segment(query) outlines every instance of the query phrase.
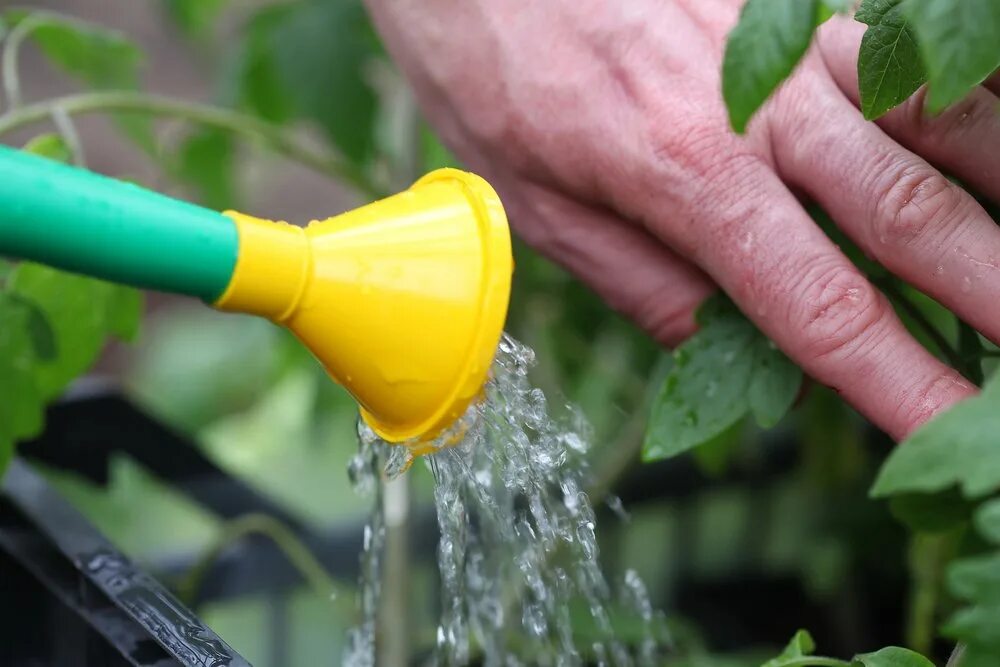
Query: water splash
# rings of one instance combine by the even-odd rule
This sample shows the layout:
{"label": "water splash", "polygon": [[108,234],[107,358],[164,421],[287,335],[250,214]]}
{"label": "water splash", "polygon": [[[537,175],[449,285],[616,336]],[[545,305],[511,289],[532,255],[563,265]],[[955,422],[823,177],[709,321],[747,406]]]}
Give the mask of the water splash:
{"label": "water splash", "polygon": [[[617,607],[638,619],[642,637],[628,644],[617,638],[612,622],[612,591],[599,566],[595,513],[584,488],[587,472],[585,456],[591,437],[584,417],[568,405],[556,415],[542,391],[531,386],[526,375],[534,362],[534,351],[505,335],[501,341],[484,397],[436,441],[434,454],[423,457],[436,482],[434,494],[440,538],[438,554],[443,600],[437,636],[437,664],[465,665],[474,658],[486,666],[547,665],[562,667],[588,663],[626,667],[658,664],[661,659],[661,615],[654,611],[642,582],[634,571],[627,571]],[[363,624],[351,631],[345,663],[353,667],[374,665],[378,572],[384,535],[380,482],[382,465],[389,478],[406,470],[413,461],[408,449],[383,442],[363,422],[359,427],[361,447],[349,470],[357,489],[376,490],[376,511],[366,532],[361,589]],[[588,629],[581,634],[573,609],[583,609]]]}

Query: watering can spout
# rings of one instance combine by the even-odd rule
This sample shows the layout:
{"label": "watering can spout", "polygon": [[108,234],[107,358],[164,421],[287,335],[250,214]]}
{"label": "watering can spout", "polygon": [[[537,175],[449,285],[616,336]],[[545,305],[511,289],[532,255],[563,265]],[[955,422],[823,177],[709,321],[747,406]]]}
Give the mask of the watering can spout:
{"label": "watering can spout", "polygon": [[367,422],[382,437],[393,442],[432,437],[456,420],[482,388],[500,336],[506,313],[512,267],[509,232],[499,199],[484,179],[464,172],[444,168],[423,177],[410,190],[329,219],[311,222],[305,229],[230,212],[237,225],[241,248],[230,284],[214,305],[220,309],[262,315],[289,328],[316,356],[335,380],[347,388],[359,402]]}
{"label": "watering can spout", "polygon": [[132,285],[197,296],[221,310],[259,315],[286,327],[309,348],[331,376],[355,397],[369,426],[390,442],[427,441],[452,424],[483,389],[505,319],[513,268],[507,219],[496,192],[481,178],[459,170],[444,169],[429,173],[406,191],[304,228],[233,212],[217,213],[91,173],[0,147],[0,254],[31,260]]}

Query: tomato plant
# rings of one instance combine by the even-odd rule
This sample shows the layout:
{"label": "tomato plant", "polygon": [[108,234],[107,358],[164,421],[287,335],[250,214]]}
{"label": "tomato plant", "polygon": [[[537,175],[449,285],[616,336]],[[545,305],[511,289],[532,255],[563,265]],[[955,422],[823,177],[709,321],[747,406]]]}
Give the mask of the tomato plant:
{"label": "tomato plant", "polygon": [[[936,559],[934,567],[947,573],[928,587],[945,587],[952,611],[944,616],[939,633],[960,642],[949,665],[980,666],[1000,664],[1000,553],[997,549],[1000,478],[1000,417],[996,409],[1000,394],[1000,380],[990,379],[979,396],[955,407],[918,430],[887,457],[869,493],[873,499],[889,499],[896,515],[914,530],[919,559],[948,543],[945,557]],[[857,61],[861,110],[869,121],[884,115],[927,84],[926,113],[935,114],[958,102],[1000,68],[1000,4],[994,0],[862,0],[853,18],[867,25]],[[647,459],[672,456],[695,447],[713,447],[749,412],[760,426],[771,426],[789,409],[802,377],[736,310],[709,303],[699,313],[701,331],[674,352],[674,364],[655,402],[644,449]],[[734,130],[743,133],[751,117],[793,70],[808,48],[817,27],[836,13],[854,11],[853,3],[836,0],[749,0],[728,40],[723,66],[723,93]],[[984,360],[994,355],[971,329],[958,320],[952,340],[920,311],[911,294],[842,238],[836,239],[878,285],[882,286],[896,306],[930,341],[928,347],[955,365],[968,377],[982,384]],[[812,655],[815,647],[807,632],[799,632],[780,656],[768,662],[765,667],[823,665],[925,667],[934,664],[916,652],[894,646],[845,661]],[[936,590],[929,592],[930,604],[912,612],[918,619],[910,640],[922,651],[930,650],[931,627],[940,614]]]}

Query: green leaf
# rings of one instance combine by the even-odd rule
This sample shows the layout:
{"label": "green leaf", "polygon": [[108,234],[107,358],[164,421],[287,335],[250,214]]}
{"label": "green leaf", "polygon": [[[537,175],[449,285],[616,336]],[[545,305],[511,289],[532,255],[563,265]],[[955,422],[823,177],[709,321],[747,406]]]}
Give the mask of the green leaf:
{"label": "green leaf", "polygon": [[1000,646],[993,646],[974,644],[966,644],[960,662],[954,663],[956,667],[996,667],[1000,662]]}
{"label": "green leaf", "polygon": [[933,113],[939,112],[964,97],[1000,67],[1000,3],[995,0],[906,0],[903,9],[915,30],[929,79],[928,109]]}
{"label": "green leaf", "polygon": [[855,0],[822,0],[822,3],[829,12],[834,13],[845,14],[851,11],[855,4]]}
{"label": "green leaf", "polygon": [[31,38],[48,60],[66,73],[94,88],[135,88],[138,80],[138,69],[143,59],[141,51],[120,33],[96,26],[69,20],[63,20],[53,15],[46,14],[43,19],[33,18],[43,22],[30,32]]}
{"label": "green leaf", "polygon": [[947,586],[950,593],[957,598],[965,600],[972,604],[956,611],[942,628],[942,634],[969,644],[961,664],[978,667],[982,665],[995,665],[1000,657],[1000,625],[997,621],[1000,616],[1000,551],[990,554],[968,558],[952,563],[947,572]]}
{"label": "green leaf", "polygon": [[976,512],[974,518],[974,522],[978,532],[986,539],[995,544],[1000,544],[1000,498],[996,498],[984,503]]}
{"label": "green leaf", "polygon": [[819,9],[819,13],[817,21],[818,26],[838,14],[845,14],[849,12],[853,6],[853,0],[821,0]]}
{"label": "green leaf", "polygon": [[908,649],[892,646],[870,653],[856,655],[852,662],[852,666],[862,667],[935,667],[933,662],[921,655]]}
{"label": "green leaf", "polygon": [[226,5],[229,0],[165,0],[165,5],[168,13],[181,29],[188,34],[194,36],[204,33],[212,24]]}
{"label": "green leaf", "polygon": [[68,163],[72,161],[73,157],[72,152],[60,135],[53,133],[47,133],[37,136],[32,139],[24,146],[23,150],[62,163]]}
{"label": "green leaf", "polygon": [[957,484],[964,496],[970,499],[982,497],[1000,488],[1000,450],[996,437],[1000,430],[1000,412],[996,407],[1000,397],[1000,384],[995,374],[987,383],[980,395],[963,401],[924,425],[893,450],[883,465],[871,490],[872,497],[882,497],[903,493],[926,493],[940,491]]}
{"label": "green leaf", "polygon": [[45,363],[38,364],[34,371],[39,393],[46,400],[53,398],[73,379],[86,370],[96,359],[109,332],[127,339],[134,334],[139,317],[136,297],[132,295],[135,291],[105,282],[26,262],[18,265],[8,280],[8,288],[11,294],[32,303],[43,313],[53,332],[56,354],[54,358]]}
{"label": "green leaf", "polygon": [[879,117],[911,96],[926,80],[926,74],[913,31],[909,25],[899,0],[865,0],[855,15],[855,19],[869,26],[863,37],[859,54],[858,69],[861,108],[866,119],[871,120]]}
{"label": "green leaf", "polygon": [[948,589],[955,596],[969,601],[1000,604],[1000,551],[992,554],[967,558],[955,562],[949,567],[947,575]]}
{"label": "green leaf", "polygon": [[913,530],[919,532],[943,532],[969,519],[972,509],[972,503],[963,498],[956,489],[949,489],[943,492],[934,494],[912,493],[895,496],[890,499],[890,510],[893,516]]}
{"label": "green leaf", "polygon": [[811,655],[815,649],[815,642],[808,631],[800,629],[795,634],[780,655],[764,663],[761,667],[781,667],[791,660],[805,656]]}
{"label": "green leaf", "polygon": [[140,328],[143,311],[143,299],[142,294],[139,290],[124,286],[106,283],[105,320],[106,333],[128,343],[134,341],[138,335]]}
{"label": "green leaf", "polygon": [[229,68],[223,97],[232,104],[253,113],[273,123],[283,123],[293,116],[292,104],[280,78],[274,62],[272,43],[272,35],[277,26],[295,9],[293,5],[267,6],[255,14],[248,23],[235,59]]}
{"label": "green leaf", "polygon": [[366,38],[372,31],[366,14],[360,3],[343,0],[307,0],[298,4],[275,27],[270,37],[276,71],[283,86],[299,115],[317,122],[341,151],[355,163],[365,163],[372,155],[375,143],[376,96],[365,77],[364,68],[375,53],[374,41]]}
{"label": "green leaf", "polygon": [[819,0],[748,0],[744,6],[738,24],[729,35],[725,51],[722,72],[723,96],[728,109],[731,124],[736,132],[743,133],[751,117],[762,105],[783,80],[789,76],[809,46],[814,30],[823,17]]}
{"label": "green leaf", "polygon": [[173,171],[176,178],[193,186],[198,193],[200,202],[209,207],[218,210],[224,210],[234,207],[237,197],[233,174],[235,144],[231,133],[213,128],[204,128],[187,137],[178,150]]}
{"label": "green leaf", "polygon": [[642,454],[647,461],[673,456],[706,442],[724,432],[750,412],[761,426],[773,426],[791,406],[801,384],[801,372],[725,298],[713,297],[704,304],[698,314],[701,330],[674,352],[674,366],[667,375],[654,403]]}
{"label": "green leaf", "polygon": [[[1000,617],[1000,603],[993,603],[963,608],[953,614],[948,621],[942,628],[942,633],[949,637],[962,641],[966,641],[971,645],[986,648],[996,657],[1000,657],[1000,625],[997,621]],[[994,662],[989,664],[994,665],[998,663]]]}
{"label": "green leaf", "polygon": [[35,343],[29,333],[33,326],[29,322],[36,316],[23,302],[4,292],[0,292],[0,343],[0,475],[4,471],[13,454],[13,446],[19,440],[37,435],[43,424],[43,402],[33,372],[37,362]]}
{"label": "green leaf", "polygon": [[[139,79],[139,68],[143,61],[143,52],[121,33],[52,13],[34,14],[13,10],[6,15],[14,22],[29,20],[40,22],[30,33],[30,38],[53,65],[89,87],[99,89],[137,89]],[[147,116],[133,113],[118,113],[113,116],[123,133],[150,153],[154,148],[152,125]]]}
{"label": "green leaf", "polygon": [[57,353],[54,333],[42,310],[34,303],[17,294],[9,293],[4,293],[4,299],[19,304],[23,309],[24,316],[20,323],[24,330],[31,340],[33,351],[38,360],[49,361],[55,359]]}

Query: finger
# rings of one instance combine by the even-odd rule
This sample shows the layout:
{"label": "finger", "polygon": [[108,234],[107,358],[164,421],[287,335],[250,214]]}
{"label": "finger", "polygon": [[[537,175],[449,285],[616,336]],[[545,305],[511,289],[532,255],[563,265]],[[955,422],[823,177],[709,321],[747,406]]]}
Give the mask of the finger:
{"label": "finger", "polygon": [[717,289],[701,271],[681,259],[645,230],[610,213],[589,207],[546,187],[522,183],[514,196],[505,200],[513,205],[511,220],[520,236],[541,252],[570,270],[597,293],[611,306],[631,319],[663,345],[673,348],[696,330],[694,314],[700,304]]}
{"label": "finger", "polygon": [[990,339],[1000,342],[1000,322],[995,306],[1000,290],[1000,229],[978,202],[921,158],[903,148],[873,124],[864,121],[845,97],[828,81],[819,76],[800,80],[795,94],[809,101],[807,112],[802,105],[785,104],[781,123],[774,123],[774,154],[779,170],[788,181],[807,192],[861,248],[895,274],[945,304]]}
{"label": "finger", "polygon": [[[733,159],[713,173],[695,201],[666,220],[663,206],[648,209],[649,228],[677,247],[685,248],[772,340],[815,379],[834,388],[853,406],[894,437],[902,438],[933,415],[975,391],[956,371],[941,363],[910,337],[884,297],[859,272],[811,220],[777,176],[766,165]],[[678,220],[696,219],[698,226],[678,225]],[[734,147],[716,146],[731,153]]]}
{"label": "finger", "polygon": [[[975,88],[965,99],[936,116],[929,115],[924,108],[926,88],[922,88],[905,102],[878,119],[878,125],[899,142],[930,161],[957,176],[977,191],[1000,203],[1000,99],[986,87]],[[859,104],[857,57],[864,25],[846,18],[828,22],[820,32],[819,43],[824,62],[841,90],[855,105]],[[1000,89],[999,81],[993,80],[987,83],[989,88]]]}

